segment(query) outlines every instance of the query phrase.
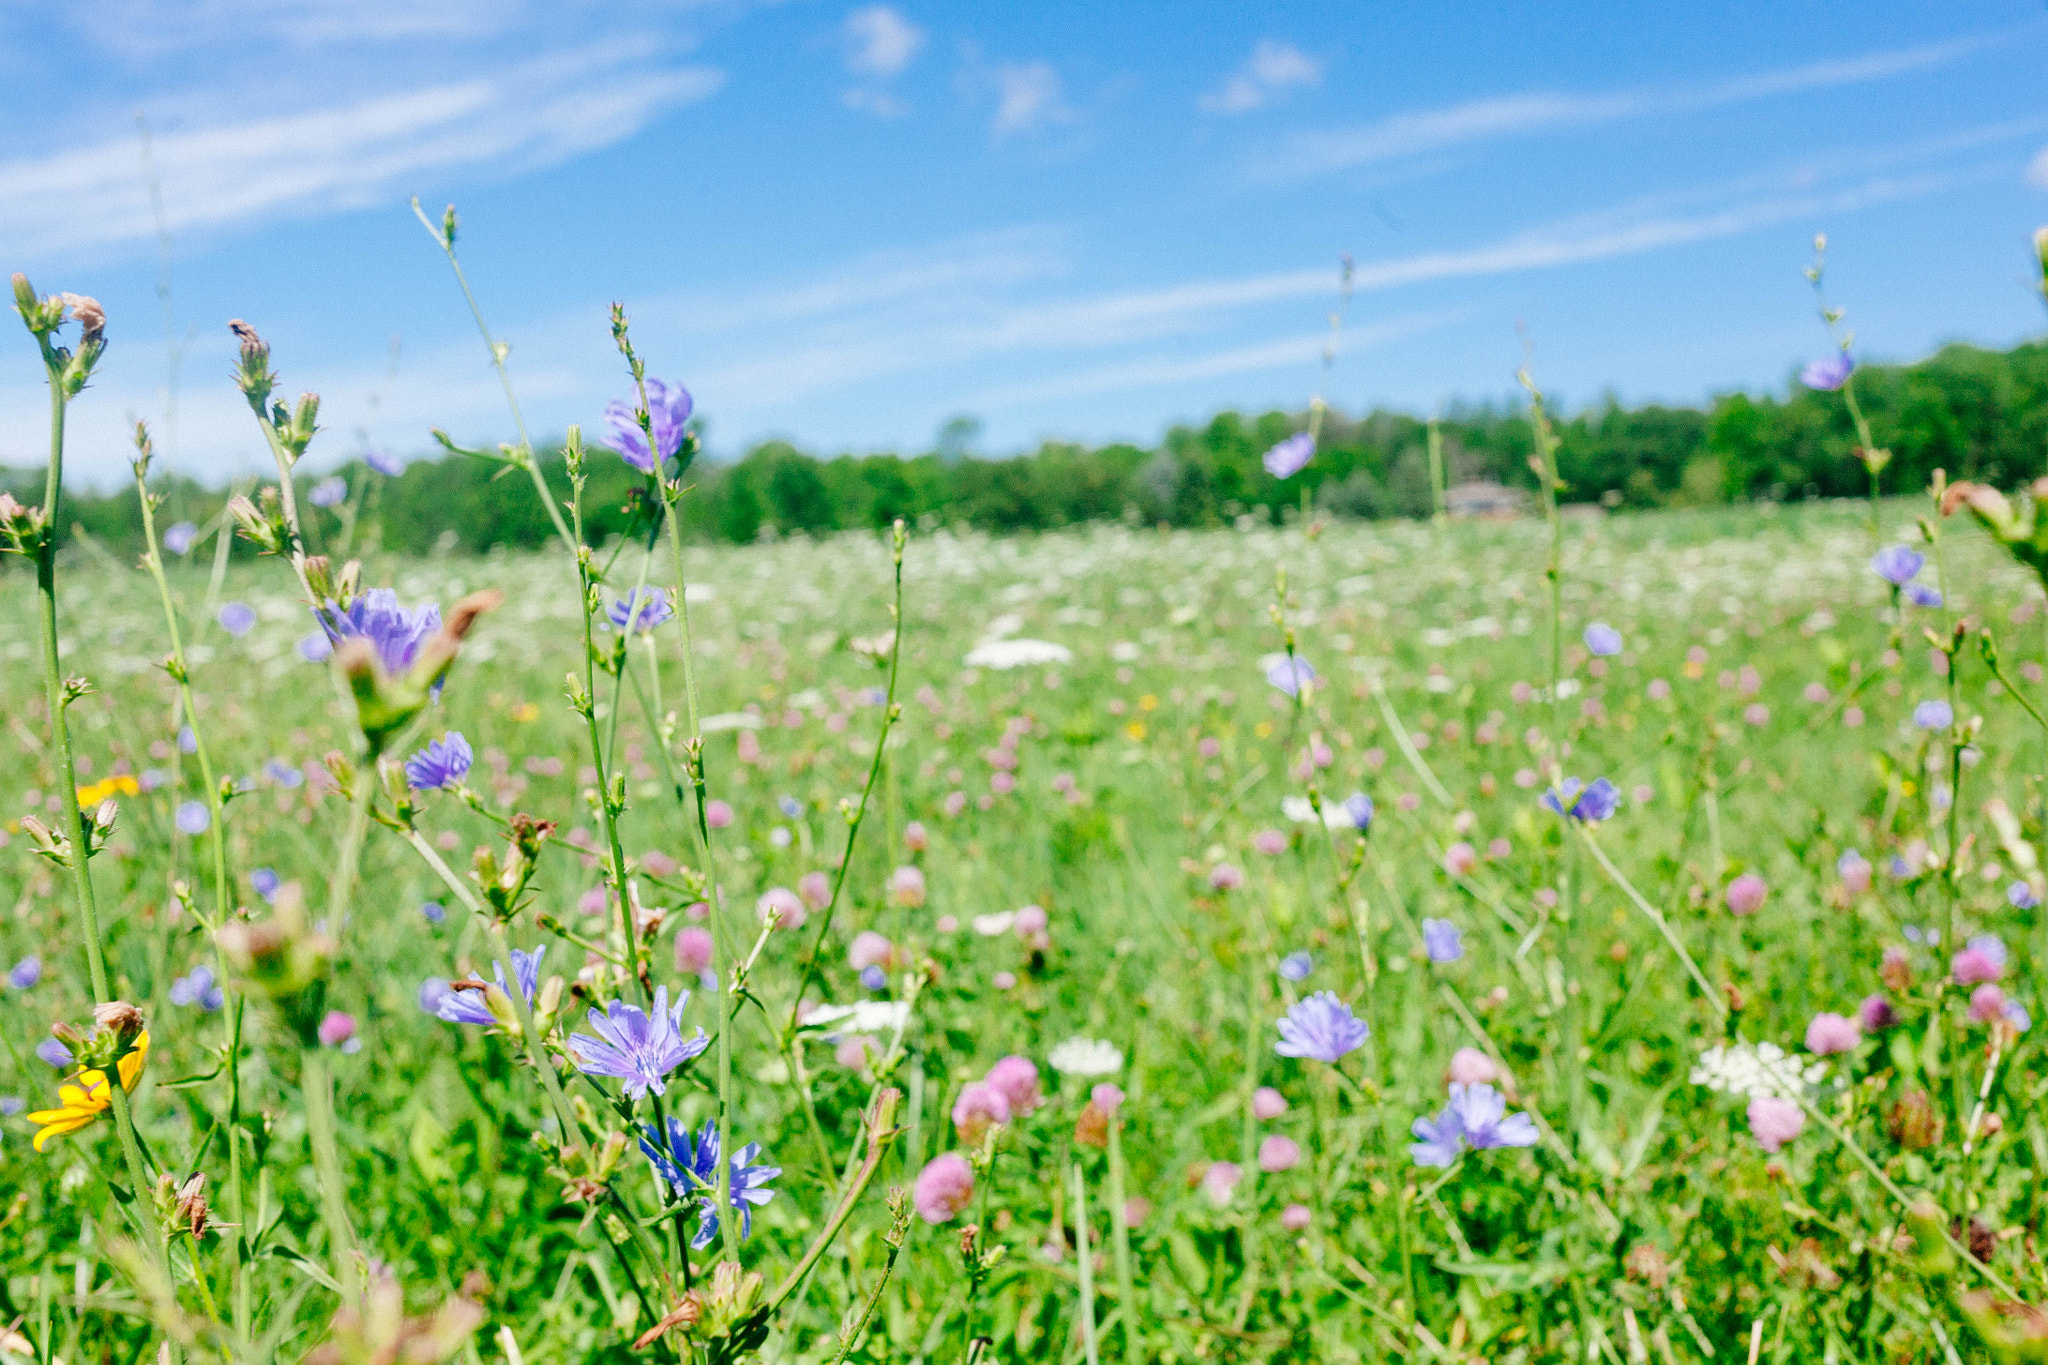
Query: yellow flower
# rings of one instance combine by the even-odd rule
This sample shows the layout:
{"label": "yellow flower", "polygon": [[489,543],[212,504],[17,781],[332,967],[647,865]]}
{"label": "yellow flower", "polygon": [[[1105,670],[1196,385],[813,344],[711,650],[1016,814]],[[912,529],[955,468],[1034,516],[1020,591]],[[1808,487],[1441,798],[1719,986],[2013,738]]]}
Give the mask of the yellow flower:
{"label": "yellow flower", "polygon": [[88,785],[76,787],[76,798],[81,808],[95,807],[112,796],[133,796],[140,793],[139,783],[134,776],[127,774],[117,774]]}
{"label": "yellow flower", "polygon": [[[102,1070],[84,1070],[59,1088],[60,1107],[28,1114],[27,1120],[42,1127],[35,1137],[33,1145],[40,1152],[49,1138],[75,1132],[89,1124],[112,1103],[107,1080]],[[133,1091],[146,1061],[150,1037],[145,1030],[137,1036],[132,1050],[120,1058],[118,1066],[124,1090]]]}
{"label": "yellow flower", "polygon": [[540,713],[540,709],[537,704],[530,702],[522,702],[513,706],[510,711],[510,718],[516,722],[528,723],[538,720]]}

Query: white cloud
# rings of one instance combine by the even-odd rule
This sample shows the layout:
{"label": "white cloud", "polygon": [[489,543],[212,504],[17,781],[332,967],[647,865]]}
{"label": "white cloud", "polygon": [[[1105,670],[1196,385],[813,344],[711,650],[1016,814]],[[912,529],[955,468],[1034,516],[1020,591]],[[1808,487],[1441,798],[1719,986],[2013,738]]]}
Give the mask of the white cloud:
{"label": "white cloud", "polygon": [[998,137],[1027,132],[1056,123],[1072,122],[1076,116],[1064,103],[1062,82],[1056,70],[1046,61],[1007,63],[996,65],[993,74],[998,92],[998,104],[991,131]]}
{"label": "white cloud", "polygon": [[1264,178],[1299,178],[1501,137],[1531,135],[1607,123],[1630,118],[1691,112],[1779,95],[1878,80],[1946,64],[1999,41],[1989,37],[1965,39],[1844,60],[1815,63],[1690,87],[1637,89],[1588,94],[1538,92],[1481,99],[1443,108],[1399,114],[1349,129],[1296,134],[1279,155],[1262,161],[1254,170]]}
{"label": "white cloud", "polygon": [[1292,44],[1265,38],[1257,44],[1244,66],[1230,76],[1219,90],[1203,95],[1197,103],[1205,111],[1229,114],[1249,112],[1263,107],[1296,87],[1312,87],[1320,83],[1324,63],[1305,54]]}
{"label": "white cloud", "polygon": [[910,105],[900,97],[885,91],[853,87],[842,92],[842,102],[848,108],[857,112],[871,113],[877,117],[888,119],[901,117],[909,112]]}
{"label": "white cloud", "polygon": [[[614,48],[597,48],[503,70],[498,74],[299,112],[156,134],[151,147],[170,229],[219,228],[277,215],[350,209],[403,195],[425,177],[485,166],[498,173],[547,165],[628,137],[668,110],[708,98],[721,86],[723,74],[709,67],[642,68],[625,65]],[[17,257],[152,236],[155,227],[134,138],[125,137],[0,164],[0,253]]]}
{"label": "white cloud", "polygon": [[854,74],[885,78],[897,76],[913,61],[925,42],[926,34],[899,11],[886,5],[872,5],[853,11],[846,20],[843,29],[846,46],[846,66]]}
{"label": "white cloud", "polygon": [[2048,190],[2048,147],[2044,147],[2040,153],[2035,157],[2028,168],[2027,177],[2030,183],[2039,188]]}

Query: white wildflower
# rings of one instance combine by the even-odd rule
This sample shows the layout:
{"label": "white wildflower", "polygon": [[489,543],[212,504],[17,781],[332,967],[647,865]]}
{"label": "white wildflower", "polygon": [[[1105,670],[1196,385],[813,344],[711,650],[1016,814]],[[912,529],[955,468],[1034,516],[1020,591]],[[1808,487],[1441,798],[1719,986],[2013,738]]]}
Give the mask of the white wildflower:
{"label": "white wildflower", "polygon": [[811,1010],[803,1019],[803,1028],[829,1029],[839,1034],[872,1034],[893,1033],[904,1026],[909,1014],[909,1003],[902,1001],[859,1001],[849,1005],[824,1005]]}
{"label": "white wildflower", "polygon": [[1798,1100],[1802,1088],[1818,1085],[1828,1072],[1826,1064],[1818,1061],[1802,1068],[1798,1061],[1775,1044],[1766,1042],[1758,1044],[1739,1043],[1705,1049],[1688,1077],[1691,1082],[1714,1091],[1751,1099],[1774,1097]]}
{"label": "white wildflower", "polygon": [[964,657],[966,666],[1001,670],[1027,666],[1070,663],[1072,652],[1064,646],[1051,642],[1027,639],[1008,639],[979,644]]}
{"label": "white wildflower", "polygon": [[1109,1042],[1075,1036],[1053,1047],[1048,1057],[1049,1064],[1057,1071],[1070,1077],[1088,1077],[1114,1074],[1123,1068],[1124,1060],[1122,1052]]}
{"label": "white wildflower", "polygon": [[[1305,797],[1296,795],[1281,798],[1281,809],[1283,816],[1296,823],[1313,823],[1316,817],[1313,804]],[[1341,802],[1325,801],[1323,805],[1323,822],[1329,829],[1350,829],[1356,826]]]}
{"label": "white wildflower", "polygon": [[976,933],[986,937],[1000,937],[1010,932],[1014,925],[1016,918],[1016,911],[1002,911],[980,915],[973,918],[971,924]]}
{"label": "white wildflower", "polygon": [[700,728],[705,734],[742,729],[762,729],[765,723],[762,716],[749,712],[727,712],[704,717],[700,723]]}

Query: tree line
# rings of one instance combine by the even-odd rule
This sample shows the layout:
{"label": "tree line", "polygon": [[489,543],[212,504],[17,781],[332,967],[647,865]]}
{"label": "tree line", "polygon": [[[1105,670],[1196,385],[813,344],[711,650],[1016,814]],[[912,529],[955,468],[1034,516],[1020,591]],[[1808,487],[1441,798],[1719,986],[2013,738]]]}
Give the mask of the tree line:
{"label": "tree line", "polygon": [[[812,455],[782,441],[763,442],[732,463],[699,461],[680,513],[689,536],[707,542],[885,527],[896,518],[1006,532],[1042,530],[1106,519],[1199,528],[1248,516],[1279,521],[1307,501],[1328,514],[1369,518],[1428,516],[1435,506],[1426,421],[1410,414],[1376,410],[1362,416],[1328,413],[1314,459],[1297,476],[1276,480],[1261,465],[1267,449],[1305,426],[1305,414],[1222,412],[1203,425],[1176,425],[1153,447],[1051,443],[1012,458],[977,458],[949,449],[922,454]],[[1599,403],[1554,422],[1564,499],[1627,508],[1864,495],[1869,485],[1841,394],[1794,388],[1785,397],[1726,394],[1704,408]],[[1886,493],[1921,489],[1935,470],[2007,487],[2048,473],[2048,344],[2032,343],[2001,352],[1953,344],[1917,365],[1861,367],[1852,381],[1876,439],[1893,453],[1881,479]],[[313,513],[313,534],[338,546],[348,517],[347,542],[404,553],[539,546],[553,533],[529,479],[493,462],[447,454],[384,476],[357,461],[340,471],[351,491],[347,502]],[[1533,429],[1526,405],[1472,404],[1449,407],[1437,420],[1447,482],[1487,480],[1533,490]],[[131,490],[67,496],[63,533],[81,529],[110,550],[130,554],[141,546],[140,513]],[[586,521],[595,540],[632,526],[640,475],[601,450],[587,461]],[[158,523],[211,521],[228,492],[173,476]],[[41,499],[41,475],[33,470],[0,470],[0,486],[29,504]],[[565,494],[566,474],[558,447],[539,456],[552,487]]]}

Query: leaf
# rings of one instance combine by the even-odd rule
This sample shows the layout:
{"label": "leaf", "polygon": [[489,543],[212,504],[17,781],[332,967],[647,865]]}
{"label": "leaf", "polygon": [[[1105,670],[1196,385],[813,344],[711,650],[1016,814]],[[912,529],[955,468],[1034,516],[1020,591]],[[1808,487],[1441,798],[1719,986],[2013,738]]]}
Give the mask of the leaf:
{"label": "leaf", "polygon": [[408,1152],[417,1168],[432,1182],[451,1182],[454,1176],[453,1167],[443,1152],[448,1134],[445,1128],[429,1110],[422,1109],[415,1116],[408,1138]]}
{"label": "leaf", "polygon": [[326,1270],[300,1252],[280,1243],[266,1249],[262,1255],[285,1260],[322,1287],[339,1294],[340,1286]]}

